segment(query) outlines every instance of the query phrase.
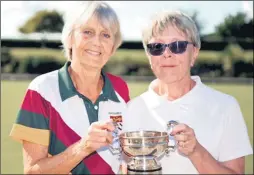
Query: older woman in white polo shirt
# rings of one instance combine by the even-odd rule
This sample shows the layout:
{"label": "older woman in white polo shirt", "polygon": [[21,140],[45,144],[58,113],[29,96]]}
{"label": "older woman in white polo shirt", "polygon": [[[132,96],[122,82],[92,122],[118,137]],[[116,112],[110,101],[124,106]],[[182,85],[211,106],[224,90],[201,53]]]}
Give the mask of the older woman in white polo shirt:
{"label": "older woman in white polo shirt", "polygon": [[215,90],[203,84],[199,76],[191,76],[190,69],[194,64],[198,56],[201,45],[199,34],[195,25],[192,19],[186,15],[180,12],[165,12],[157,14],[151,21],[151,23],[143,32],[143,44],[152,69],[157,79],[150,83],[148,90],[128,103],[128,117],[124,119],[123,126],[123,131],[148,130],[165,131],[167,122],[171,120],[177,120],[180,124],[175,126],[171,134],[178,143],[177,151],[170,154],[169,157],[164,156],[161,160],[163,174],[185,174],[189,173],[194,174],[206,174],[210,173],[215,174],[229,174],[244,173],[244,162],[245,156],[252,154],[252,148],[249,139],[246,126],[238,103],[234,97]]}

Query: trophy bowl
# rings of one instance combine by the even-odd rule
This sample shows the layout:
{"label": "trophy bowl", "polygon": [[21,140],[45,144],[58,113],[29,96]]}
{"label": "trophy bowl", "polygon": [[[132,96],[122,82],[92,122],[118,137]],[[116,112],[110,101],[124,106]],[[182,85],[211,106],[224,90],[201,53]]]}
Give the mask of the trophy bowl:
{"label": "trophy bowl", "polygon": [[126,132],[119,135],[119,139],[121,147],[123,152],[130,157],[139,156],[155,156],[157,157],[161,155],[168,147],[168,134],[167,132],[149,131],[134,131],[132,132]]}
{"label": "trophy bowl", "polygon": [[173,127],[179,123],[175,121],[169,121],[167,124],[167,132],[151,131],[145,130],[124,132],[120,134],[115,134],[117,135],[115,139],[119,142],[119,147],[116,148],[110,147],[111,152],[114,154],[120,155],[122,152],[132,160],[127,164],[127,174],[162,174],[162,168],[160,163],[156,158],[160,156],[165,153],[168,155],[170,151],[174,151],[176,147],[176,143],[172,146],[170,139],[170,133]]}

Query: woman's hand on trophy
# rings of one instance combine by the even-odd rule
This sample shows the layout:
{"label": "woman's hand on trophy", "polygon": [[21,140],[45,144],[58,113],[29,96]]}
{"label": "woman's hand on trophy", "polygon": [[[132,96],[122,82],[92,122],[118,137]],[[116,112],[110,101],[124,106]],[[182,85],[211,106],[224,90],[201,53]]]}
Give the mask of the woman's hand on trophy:
{"label": "woman's hand on trophy", "polygon": [[113,139],[112,132],[114,131],[115,127],[112,122],[111,119],[110,121],[104,122],[99,122],[101,121],[95,122],[93,123],[89,126],[87,135],[82,138],[79,144],[80,144],[80,148],[87,154],[91,154],[92,153],[98,149],[107,145],[112,144]]}
{"label": "woman's hand on trophy", "polygon": [[178,144],[178,151],[183,154],[187,156],[189,156],[193,154],[197,149],[199,146],[199,144],[196,138],[194,130],[192,128],[185,124],[179,123],[181,124],[175,125],[171,133],[172,137],[173,135],[175,139]]}

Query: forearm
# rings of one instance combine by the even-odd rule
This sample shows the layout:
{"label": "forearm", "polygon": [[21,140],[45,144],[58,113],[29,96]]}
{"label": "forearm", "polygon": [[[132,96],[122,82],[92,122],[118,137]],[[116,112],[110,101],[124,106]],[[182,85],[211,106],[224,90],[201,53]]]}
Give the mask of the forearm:
{"label": "forearm", "polygon": [[189,157],[195,167],[200,174],[237,174],[237,173],[230,169],[226,167],[219,162],[215,159],[212,156],[205,148],[200,145],[198,146],[200,147],[198,152],[195,152]]}
{"label": "forearm", "polygon": [[37,162],[33,165],[28,168],[30,169],[25,170],[26,175],[27,174],[69,174],[72,169],[82,161],[85,157],[89,155],[89,153],[85,153],[87,152],[80,149],[82,148],[79,146],[79,142],[77,142],[69,147],[63,152],[57,155],[50,157],[42,159]]}

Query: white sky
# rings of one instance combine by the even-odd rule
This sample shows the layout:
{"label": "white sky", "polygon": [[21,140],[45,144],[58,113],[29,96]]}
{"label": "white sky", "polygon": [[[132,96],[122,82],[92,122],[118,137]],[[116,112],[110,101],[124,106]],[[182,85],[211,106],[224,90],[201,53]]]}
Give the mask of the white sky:
{"label": "white sky", "polygon": [[[146,21],[152,14],[161,10],[166,10],[181,9],[187,12],[199,11],[199,15],[198,18],[204,25],[203,33],[205,34],[210,33],[214,31],[216,25],[223,21],[226,16],[230,14],[234,15],[235,14],[240,11],[246,11],[250,17],[253,17],[253,1],[107,1],[115,10],[119,17],[124,40],[140,40],[141,36],[141,30],[142,26],[146,23]],[[55,9],[61,12],[65,11],[77,2],[65,1],[1,1],[1,37],[14,37],[19,35],[17,28],[25,22],[29,17],[33,15],[36,11],[44,9]]]}

